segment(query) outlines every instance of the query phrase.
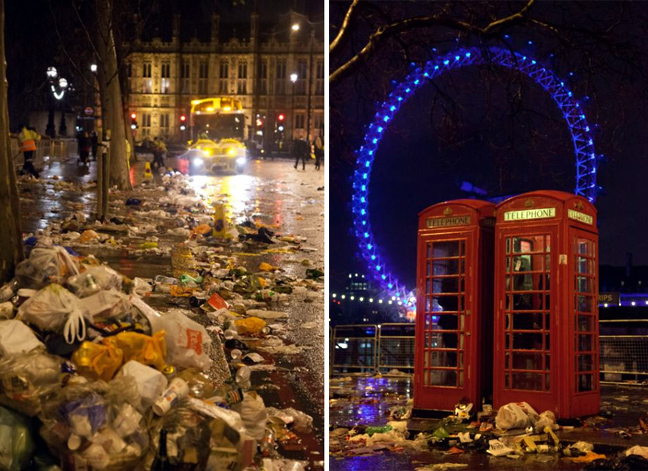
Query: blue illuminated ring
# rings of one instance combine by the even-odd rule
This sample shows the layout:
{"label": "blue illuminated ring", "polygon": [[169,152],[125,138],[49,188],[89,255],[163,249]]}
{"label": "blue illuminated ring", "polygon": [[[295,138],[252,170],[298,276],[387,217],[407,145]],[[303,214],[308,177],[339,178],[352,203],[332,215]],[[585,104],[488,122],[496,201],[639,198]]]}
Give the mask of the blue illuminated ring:
{"label": "blue illuminated ring", "polygon": [[597,159],[594,149],[593,139],[583,111],[571,92],[558,77],[531,58],[509,50],[497,47],[487,48],[463,48],[449,54],[430,61],[415,70],[396,86],[385,101],[379,107],[372,124],[368,127],[363,146],[357,151],[357,165],[353,178],[352,208],[354,221],[354,228],[361,255],[368,265],[369,273],[392,298],[403,305],[412,306],[416,303],[412,292],[399,283],[396,277],[387,270],[384,259],[380,254],[374,240],[369,219],[369,184],[372,165],[385,130],[404,102],[413,96],[415,91],[430,80],[450,70],[472,65],[494,64],[517,70],[527,75],[549,93],[560,109],[567,124],[573,140],[576,164],[576,183],[575,194],[584,196],[591,202],[595,201],[599,189],[596,185]]}

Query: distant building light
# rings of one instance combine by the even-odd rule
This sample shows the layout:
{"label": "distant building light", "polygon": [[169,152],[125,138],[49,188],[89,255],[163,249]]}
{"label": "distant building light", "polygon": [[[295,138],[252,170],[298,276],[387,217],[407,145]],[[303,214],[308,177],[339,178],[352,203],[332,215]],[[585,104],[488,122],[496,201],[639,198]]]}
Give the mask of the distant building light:
{"label": "distant building light", "polygon": [[347,297],[344,295],[345,294],[341,295],[341,299],[345,299]]}
{"label": "distant building light", "polygon": [[350,300],[354,301],[353,300],[356,298],[354,296],[350,296]]}
{"label": "distant building light", "polygon": [[635,306],[636,304],[635,300],[634,302],[633,300],[631,303],[632,306]]}
{"label": "distant building light", "polygon": [[364,301],[364,297],[360,297],[359,300],[360,301]]}
{"label": "distant building light", "polygon": [[370,297],[369,302],[373,302],[373,298],[371,298]]}
{"label": "distant building light", "polygon": [[[380,298],[379,303],[383,303],[383,300],[381,299]],[[647,303],[648,303],[648,302],[647,301]]]}
{"label": "distant building light", "polygon": [[608,307],[608,303],[604,303],[604,307],[607,308]]}

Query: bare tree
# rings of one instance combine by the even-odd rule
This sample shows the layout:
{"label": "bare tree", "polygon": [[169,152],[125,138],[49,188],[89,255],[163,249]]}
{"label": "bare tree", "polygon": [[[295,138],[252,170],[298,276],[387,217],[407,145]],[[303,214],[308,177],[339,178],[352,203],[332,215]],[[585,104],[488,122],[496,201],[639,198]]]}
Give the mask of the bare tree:
{"label": "bare tree", "polygon": [[[6,281],[13,276],[16,265],[24,258],[23,247],[20,226],[20,218],[19,201],[14,163],[9,139],[4,138],[0,147],[0,224],[4,229],[3,242],[0,246],[0,274],[2,281]],[[4,0],[0,0],[0,135],[9,136],[9,122],[7,90],[4,29],[5,20],[4,9]]]}

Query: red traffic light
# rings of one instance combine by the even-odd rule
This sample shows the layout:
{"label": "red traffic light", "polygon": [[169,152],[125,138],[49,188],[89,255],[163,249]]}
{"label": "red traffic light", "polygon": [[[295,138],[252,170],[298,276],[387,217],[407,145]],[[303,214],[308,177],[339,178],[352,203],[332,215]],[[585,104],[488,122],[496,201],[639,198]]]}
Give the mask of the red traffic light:
{"label": "red traffic light", "polygon": [[132,114],[130,115],[131,119],[135,120],[137,117],[136,113],[132,112],[134,113],[130,113]]}
{"label": "red traffic light", "polygon": [[185,120],[186,122],[186,117],[185,115],[181,115],[180,117],[180,121],[184,122]]}
{"label": "red traffic light", "polygon": [[278,120],[281,121],[283,121],[285,119],[285,115],[283,114],[279,114],[278,116]]}

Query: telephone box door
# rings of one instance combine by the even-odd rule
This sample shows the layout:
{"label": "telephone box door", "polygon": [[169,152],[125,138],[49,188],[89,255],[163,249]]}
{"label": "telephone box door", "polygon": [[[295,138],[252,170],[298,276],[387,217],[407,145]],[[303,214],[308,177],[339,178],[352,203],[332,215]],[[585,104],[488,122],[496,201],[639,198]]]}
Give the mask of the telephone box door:
{"label": "telephone box door", "polygon": [[552,366],[552,360],[560,357],[555,317],[552,307],[552,280],[555,280],[556,254],[552,246],[556,239],[556,225],[528,228],[498,231],[496,269],[495,346],[494,366],[495,364],[494,404],[498,407],[506,403],[519,401],[522,393],[526,401],[544,411],[556,402],[556,375]]}
{"label": "telephone box door", "polygon": [[420,239],[419,256],[424,258],[419,260],[419,281],[423,283],[421,291],[423,311],[417,313],[417,332],[425,332],[417,337],[417,357],[421,362],[415,395],[417,408],[428,409],[451,410],[463,396],[476,397],[469,389],[470,383],[470,366],[466,365],[467,351],[472,350],[472,320],[466,306],[467,258],[475,255],[467,253],[467,249],[473,242],[470,234],[455,235],[452,239],[444,234],[425,237]]}

